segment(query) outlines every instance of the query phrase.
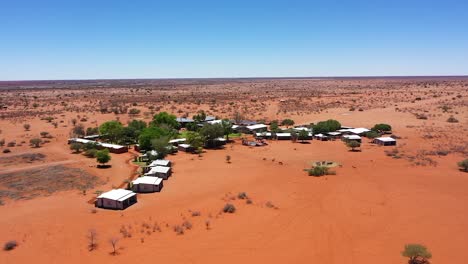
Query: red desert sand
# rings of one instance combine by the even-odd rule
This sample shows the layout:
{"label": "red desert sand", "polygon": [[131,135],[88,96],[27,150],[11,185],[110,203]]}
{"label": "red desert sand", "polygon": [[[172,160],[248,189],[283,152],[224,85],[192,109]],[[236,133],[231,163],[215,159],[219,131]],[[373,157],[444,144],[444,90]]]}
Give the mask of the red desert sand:
{"label": "red desert sand", "polygon": [[[391,264],[408,262],[401,254],[405,244],[416,243],[426,245],[432,253],[431,263],[464,263],[468,258],[468,174],[458,169],[457,162],[468,157],[467,106],[468,78],[386,78],[328,79],[163,80],[44,82],[0,82],[0,139],[6,139],[0,154],[0,232],[1,244],[14,239],[18,244],[15,249],[0,252],[1,263],[240,263],[386,263]],[[132,163],[137,151],[112,155],[111,168],[97,169],[96,160],[72,152],[67,142],[75,122],[91,128],[116,118],[124,124],[133,119],[149,121],[160,111],[191,117],[203,108],[210,115],[231,119],[236,113],[245,119],[269,121],[290,118],[297,124],[308,124],[334,118],[349,127],[370,127],[378,123],[390,123],[399,142],[396,147],[377,146],[364,137],[360,152],[349,151],[342,141],[312,141],[308,144],[271,140],[263,147],[246,147],[238,137],[219,150],[206,150],[201,156],[182,152],[167,157],[173,162],[173,173],[160,193],[138,194],[138,202],[122,211],[95,208],[92,202],[97,192],[119,187],[137,176],[138,166]],[[336,174],[312,178],[304,171],[312,161],[337,161]],[[29,139],[39,137],[44,130],[50,134],[39,148],[29,146]],[[89,251],[90,229],[95,231],[96,249]],[[231,214],[221,212],[227,202],[237,209]],[[139,108],[140,114],[128,115],[128,109]],[[239,192],[245,192],[249,200],[238,197]],[[67,173],[66,182],[55,182]],[[452,116],[457,119],[456,123],[446,122]],[[117,249],[113,255],[112,239]],[[27,131],[23,124],[31,125]]]}

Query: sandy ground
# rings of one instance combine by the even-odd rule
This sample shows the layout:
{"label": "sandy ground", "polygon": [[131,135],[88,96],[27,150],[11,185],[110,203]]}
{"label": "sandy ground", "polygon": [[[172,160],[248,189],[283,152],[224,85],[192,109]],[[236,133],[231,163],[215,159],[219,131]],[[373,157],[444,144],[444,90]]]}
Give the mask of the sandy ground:
{"label": "sandy ground", "polygon": [[[271,141],[267,147],[249,148],[236,141],[222,150],[208,150],[202,156],[180,153],[169,157],[174,163],[174,173],[160,193],[138,195],[139,202],[123,211],[96,210],[86,202],[95,196],[94,192],[67,191],[29,200],[7,201],[0,208],[0,242],[16,239],[20,245],[13,251],[0,251],[0,263],[127,263],[131,261],[148,264],[157,261],[173,263],[356,263],[407,263],[400,253],[406,243],[423,243],[433,252],[432,263],[464,263],[468,256],[465,249],[468,242],[468,175],[457,170],[456,162],[467,157],[463,153],[452,151],[444,156],[428,156],[436,165],[417,165],[418,152],[438,147],[466,146],[467,128],[466,88],[462,85],[427,87],[440,97],[427,96],[421,100],[400,100],[397,107],[408,111],[396,111],[394,105],[369,107],[362,111],[349,111],[349,107],[331,105],[318,112],[298,113],[294,110],[278,113],[282,103],[269,103],[267,111],[255,116],[270,119],[291,117],[298,123],[308,123],[335,117],[345,125],[360,127],[382,122],[392,124],[395,134],[401,137],[398,148],[404,155],[400,160],[387,156],[384,151],[394,147],[378,147],[363,139],[362,152],[350,152],[341,141],[320,142],[315,140],[308,144],[293,143],[289,141]],[[112,155],[111,169],[97,169],[93,160],[71,153],[66,142],[71,125],[69,120],[77,115],[87,115],[91,122],[101,123],[115,118],[115,114],[107,114],[65,111],[57,130],[38,117],[10,117],[0,120],[2,138],[28,141],[41,131],[48,130],[54,136],[49,143],[37,149],[24,145],[12,148],[12,153],[0,155],[11,156],[27,152],[39,152],[46,155],[46,160],[25,164],[0,166],[0,173],[60,164],[81,168],[101,178],[106,183],[95,190],[107,190],[134,175],[134,167],[127,162],[132,159],[132,153]],[[337,174],[319,178],[308,177],[303,169],[315,160],[333,160],[343,165],[334,169]],[[87,248],[87,233],[91,228],[97,231],[98,248],[90,253]],[[180,225],[185,221],[191,222],[192,228],[178,236],[173,230],[174,226]],[[293,99],[295,91],[288,93],[290,87],[282,88],[282,80],[273,91],[273,96],[285,93]],[[219,213],[226,203],[233,203],[237,209],[234,214]],[[112,248],[108,240],[119,237],[117,256],[110,255]],[[406,91],[424,94],[422,86],[411,83]],[[389,91],[398,94],[393,85],[386,91],[383,86],[373,97],[379,98]],[[236,197],[239,192],[246,192],[252,201],[252,205]],[[434,110],[441,104],[449,104],[452,108],[449,113]],[[415,119],[414,112],[429,113],[429,120]],[[449,115],[457,116],[459,123],[453,124],[445,122]],[[348,92],[360,89],[335,90],[345,100]],[[26,132],[22,126],[25,121],[31,124],[31,131]],[[122,122],[132,119],[127,115],[118,115]],[[209,104],[202,103],[198,108],[210,110]],[[50,95],[58,90],[46,90],[39,93]],[[260,83],[240,85],[242,90]],[[226,154],[232,157],[232,163],[226,163]],[[316,97],[312,104],[325,99]],[[122,230],[132,235],[124,238]],[[199,212],[201,216],[193,216],[191,212]],[[439,137],[427,138],[428,133]],[[458,93],[463,96],[453,100]],[[359,80],[359,86],[367,83]],[[171,110],[170,105],[161,108]]]}

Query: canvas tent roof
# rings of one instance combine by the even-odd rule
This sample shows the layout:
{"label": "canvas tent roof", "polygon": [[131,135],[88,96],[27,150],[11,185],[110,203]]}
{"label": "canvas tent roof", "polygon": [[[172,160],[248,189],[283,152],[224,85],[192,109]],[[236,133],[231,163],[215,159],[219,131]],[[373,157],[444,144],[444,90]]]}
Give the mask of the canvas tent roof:
{"label": "canvas tent roof", "polygon": [[103,198],[113,200],[122,201],[127,199],[131,197],[137,195],[133,192],[128,190],[122,189],[113,189],[113,190],[103,193],[96,198]]}

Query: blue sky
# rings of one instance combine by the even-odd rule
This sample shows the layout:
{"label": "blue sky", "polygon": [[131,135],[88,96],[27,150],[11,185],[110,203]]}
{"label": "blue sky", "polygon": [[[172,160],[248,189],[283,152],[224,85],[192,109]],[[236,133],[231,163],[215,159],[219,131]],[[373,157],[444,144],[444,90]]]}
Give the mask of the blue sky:
{"label": "blue sky", "polygon": [[443,75],[468,75],[468,1],[423,1],[399,0],[387,1],[379,0],[359,1],[245,1],[241,0],[225,1],[185,1],[55,0],[1,0],[0,5],[0,80],[130,78],[255,77],[336,76]]}

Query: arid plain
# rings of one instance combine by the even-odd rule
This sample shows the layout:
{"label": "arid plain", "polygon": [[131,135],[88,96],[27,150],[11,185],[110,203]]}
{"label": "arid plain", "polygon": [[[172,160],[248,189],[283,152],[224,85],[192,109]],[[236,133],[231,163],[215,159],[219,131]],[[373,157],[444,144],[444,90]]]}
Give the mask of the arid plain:
{"label": "arid plain", "polygon": [[[28,82],[0,82],[0,139],[6,140],[0,154],[0,243],[15,239],[19,246],[13,250],[0,252],[1,263],[195,263],[355,263],[407,263],[400,253],[407,242],[425,244],[433,254],[432,263],[464,263],[468,258],[468,174],[459,170],[456,163],[468,157],[468,77],[416,78],[258,79],[165,80],[120,80]],[[221,118],[231,118],[236,113],[245,119],[269,121],[290,118],[297,124],[308,124],[332,118],[352,127],[370,127],[378,123],[389,123],[398,139],[397,147],[376,146],[364,138],[360,152],[352,152],[340,141],[312,141],[308,144],[271,140],[265,147],[247,147],[237,138],[221,150],[206,150],[201,156],[179,152],[168,157],[174,162],[174,172],[160,193],[138,195],[138,203],[122,211],[96,209],[92,203],[97,191],[119,186],[136,176],[137,166],[133,164],[135,151],[112,155],[111,168],[98,169],[95,160],[71,152],[67,140],[75,121],[87,127],[95,127],[108,120],[118,120],[124,124],[133,119],[149,121],[156,112],[166,111],[177,116],[192,116],[200,110]],[[303,170],[316,160],[330,160],[341,164],[334,175],[311,177]],[[89,252],[87,234],[92,228],[97,234],[97,249]],[[38,149],[29,145],[30,138],[41,137],[41,132],[49,132]],[[238,208],[234,214],[224,214],[220,211],[228,200]],[[176,234],[173,228],[185,222],[192,224],[183,234]],[[118,255],[112,255],[111,238],[117,238]],[[239,192],[247,192],[252,204],[236,197]],[[127,111],[133,107],[141,111],[132,116]],[[451,116],[459,122],[446,122]],[[232,158],[229,163],[224,159],[228,155]]]}

